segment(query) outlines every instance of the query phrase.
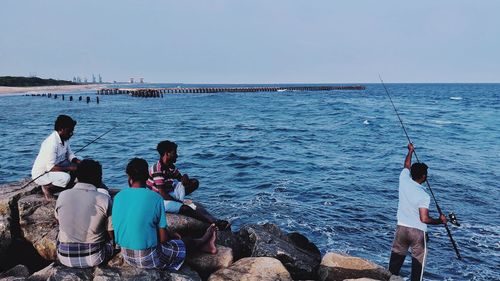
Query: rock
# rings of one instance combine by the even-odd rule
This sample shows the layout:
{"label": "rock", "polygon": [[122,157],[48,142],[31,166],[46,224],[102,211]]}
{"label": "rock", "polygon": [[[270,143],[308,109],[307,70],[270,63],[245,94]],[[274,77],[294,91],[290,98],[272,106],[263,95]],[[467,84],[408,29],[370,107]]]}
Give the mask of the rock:
{"label": "rock", "polygon": [[0,185],[0,271],[4,270],[16,264],[17,263],[12,264],[11,259],[11,254],[10,252],[12,243],[17,239],[21,238],[22,236],[19,226],[19,217],[17,205],[17,201],[24,196],[38,192],[42,192],[36,184],[32,183],[24,187],[24,185],[28,184],[30,180],[25,180],[18,182],[4,185]]}
{"label": "rock", "polygon": [[242,242],[244,255],[255,257],[273,257],[279,260],[288,270],[294,279],[316,279],[317,273],[321,258],[321,255],[317,247],[304,236],[297,233],[287,235],[280,230],[279,227],[273,224],[266,224],[262,225],[247,225],[240,229],[239,236]]}
{"label": "rock", "polygon": [[249,258],[244,258],[236,262],[228,268],[221,269],[210,275],[208,281],[221,281],[232,280],[237,281],[241,280],[250,281],[262,281],[271,280],[275,281],[280,280],[284,281],[292,279],[289,273],[280,261],[274,258],[264,257],[253,257]]}
{"label": "rock", "polygon": [[47,260],[52,261],[57,260],[56,249],[56,243],[58,228],[58,223],[54,215],[55,205],[55,200],[47,201],[41,194],[35,194],[31,195],[25,196],[18,201],[19,216],[20,220],[20,225],[24,238],[34,245],[40,255]]}
{"label": "rock", "polygon": [[360,258],[348,256],[329,252],[322,259],[319,271],[319,280],[337,281],[348,279],[365,278],[369,278],[377,280],[389,280],[391,277],[391,273],[386,270],[382,267],[371,262]]}
{"label": "rock", "polygon": [[5,281],[10,280],[8,281],[20,280],[24,280],[30,275],[29,271],[27,267],[23,265],[18,265],[0,274],[0,280]]}
{"label": "rock", "polygon": [[93,281],[103,281],[126,280],[142,280],[146,281],[153,280],[151,281],[158,280],[187,281],[201,281],[201,279],[196,272],[192,271],[189,267],[184,266],[178,271],[172,272],[164,270],[146,269],[142,269],[126,265],[128,266],[118,267],[120,268],[112,267],[96,267]]}
{"label": "rock", "polygon": [[200,274],[201,277],[205,279],[212,273],[220,269],[229,267],[233,263],[233,258],[232,249],[227,247],[217,245],[218,250],[217,254],[211,254],[199,252],[193,254],[189,254],[186,260],[187,264]]}
{"label": "rock", "polygon": [[56,265],[54,264],[56,263],[51,263],[51,264],[44,268],[32,274],[27,280],[30,281],[44,281],[48,280],[48,278],[54,274]]}
{"label": "rock", "polygon": [[94,272],[94,268],[78,269],[80,268],[71,268],[60,265],[55,265],[53,269],[52,273],[46,281],[87,281],[93,279]]}
{"label": "rock", "polygon": [[200,237],[204,234],[209,225],[194,218],[178,214],[167,213],[166,215],[168,227],[172,230],[179,233],[181,236]]}
{"label": "rock", "polygon": [[223,231],[218,231],[217,233],[216,244],[231,248],[232,250],[233,256],[233,260],[237,260],[243,257],[243,251],[242,253],[243,246],[242,242],[239,237],[237,233],[231,232],[230,230],[227,230]]}

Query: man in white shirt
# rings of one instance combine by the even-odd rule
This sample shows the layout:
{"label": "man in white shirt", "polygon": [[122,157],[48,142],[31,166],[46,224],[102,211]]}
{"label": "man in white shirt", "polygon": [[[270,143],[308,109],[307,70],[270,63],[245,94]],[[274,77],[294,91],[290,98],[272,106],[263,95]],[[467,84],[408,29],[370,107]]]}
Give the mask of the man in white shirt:
{"label": "man in white shirt", "polygon": [[72,136],[77,122],[67,115],[59,115],[55,121],[54,130],[43,142],[38,155],[34,163],[32,170],[32,177],[37,184],[41,185],[45,196],[48,199],[52,198],[51,192],[60,191],[68,187],[71,180],[70,172],[76,171],[77,165],[80,161],[72,152],[69,144],[69,140]]}
{"label": "man in white shirt", "polygon": [[447,221],[445,216],[441,214],[439,219],[435,219],[429,216],[429,211],[430,197],[427,193],[425,187],[421,185],[427,178],[427,165],[423,163],[415,163],[411,166],[411,159],[414,149],[413,145],[409,142],[408,147],[408,152],[405,159],[404,168],[401,173],[399,179],[399,199],[397,217],[397,227],[391,251],[389,270],[392,274],[399,275],[400,269],[404,262],[408,249],[411,249],[412,260],[411,281],[422,280],[426,254],[426,236],[427,224],[431,225],[446,224]]}

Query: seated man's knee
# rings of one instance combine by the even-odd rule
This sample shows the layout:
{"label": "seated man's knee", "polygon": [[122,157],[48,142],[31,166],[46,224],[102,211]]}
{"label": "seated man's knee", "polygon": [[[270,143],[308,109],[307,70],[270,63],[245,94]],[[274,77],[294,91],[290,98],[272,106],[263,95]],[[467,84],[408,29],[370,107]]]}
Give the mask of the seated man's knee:
{"label": "seated man's knee", "polygon": [[185,190],[186,194],[190,194],[196,190],[199,186],[199,183],[197,179],[190,179],[189,184],[189,186],[185,187]]}
{"label": "seated man's knee", "polygon": [[58,173],[51,178],[53,178],[52,185],[59,187],[64,188],[67,186],[71,179],[71,177],[69,173],[61,172],[56,172]]}

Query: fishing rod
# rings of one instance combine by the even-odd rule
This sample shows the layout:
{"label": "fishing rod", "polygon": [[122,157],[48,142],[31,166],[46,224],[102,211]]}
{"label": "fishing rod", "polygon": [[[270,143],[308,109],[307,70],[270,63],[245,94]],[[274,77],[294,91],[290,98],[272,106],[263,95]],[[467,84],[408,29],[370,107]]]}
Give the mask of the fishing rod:
{"label": "fishing rod", "polygon": [[[117,124],[93,140],[76,151],[73,153],[75,154],[82,151],[87,147],[101,138],[119,126]],[[45,171],[44,173],[38,176],[30,181],[26,184],[21,187],[21,189],[23,189],[35,181],[39,178],[50,172],[51,171]],[[57,163],[54,165],[58,165],[62,163],[67,160],[63,160],[63,161]],[[122,123],[124,123],[131,117],[129,117]]]}
{"label": "fishing rod", "polygon": [[[386,86],[380,75],[379,74],[379,78],[391,103],[394,110],[398,118],[402,128],[404,132],[409,143],[413,143],[412,142],[408,134],[403,122],[397,109],[394,104],[392,99]],[[462,258],[459,251],[456,243],[452,236],[451,232],[446,222],[444,226],[446,230],[449,237],[458,259],[461,260]],[[443,215],[442,209],[441,209],[428,181],[426,177],[425,181],[431,194],[436,206],[439,215]],[[449,214],[450,223],[460,226],[454,213]],[[416,160],[420,163],[418,156],[415,150],[412,151],[415,156]]]}

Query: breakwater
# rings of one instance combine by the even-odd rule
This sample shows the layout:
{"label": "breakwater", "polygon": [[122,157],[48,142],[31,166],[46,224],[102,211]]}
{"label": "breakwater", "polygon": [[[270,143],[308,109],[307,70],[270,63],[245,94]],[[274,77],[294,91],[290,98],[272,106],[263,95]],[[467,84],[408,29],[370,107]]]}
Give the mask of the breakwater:
{"label": "breakwater", "polygon": [[365,90],[365,86],[359,85],[347,85],[345,86],[264,86],[234,87],[190,87],[184,88],[180,87],[164,88],[106,88],[97,90],[97,94],[102,95],[110,95],[127,94],[132,96],[145,97],[162,97],[163,94],[172,93],[221,93],[228,92],[233,93],[256,92],[274,92],[297,91],[323,91],[346,90]]}

